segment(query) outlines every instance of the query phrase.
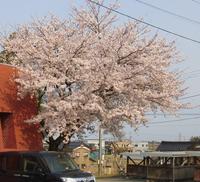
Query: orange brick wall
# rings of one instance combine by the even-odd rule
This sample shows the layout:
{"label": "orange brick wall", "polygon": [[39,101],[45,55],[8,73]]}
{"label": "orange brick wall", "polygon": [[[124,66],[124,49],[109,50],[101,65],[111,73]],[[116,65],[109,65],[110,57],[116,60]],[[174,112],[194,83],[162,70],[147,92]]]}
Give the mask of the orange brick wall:
{"label": "orange brick wall", "polygon": [[28,119],[35,115],[37,111],[36,101],[28,96],[21,100],[17,100],[17,86],[14,80],[17,75],[17,68],[7,65],[0,64],[0,150],[42,150],[42,139],[40,134],[38,131],[38,125],[30,124],[25,123],[24,120]]}

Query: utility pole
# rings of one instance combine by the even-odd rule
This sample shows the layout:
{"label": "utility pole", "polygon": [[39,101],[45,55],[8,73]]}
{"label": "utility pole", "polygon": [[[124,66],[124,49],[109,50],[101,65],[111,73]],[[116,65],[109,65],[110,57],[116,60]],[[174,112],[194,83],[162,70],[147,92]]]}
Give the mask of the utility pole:
{"label": "utility pole", "polygon": [[172,182],[175,182],[175,158],[173,156],[172,161]]}
{"label": "utility pole", "polygon": [[182,134],[180,132],[178,137],[179,141],[182,141]]}
{"label": "utility pole", "polygon": [[101,176],[102,174],[102,130],[101,125],[100,123],[99,130],[99,154],[98,169],[98,175]]}

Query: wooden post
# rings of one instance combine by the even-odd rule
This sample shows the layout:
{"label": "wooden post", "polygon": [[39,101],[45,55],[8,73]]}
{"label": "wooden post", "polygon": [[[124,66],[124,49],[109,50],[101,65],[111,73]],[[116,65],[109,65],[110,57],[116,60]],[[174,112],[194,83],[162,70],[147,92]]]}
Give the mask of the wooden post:
{"label": "wooden post", "polygon": [[175,163],[175,158],[173,156],[172,161],[172,182],[175,182],[175,169],[174,171]]}

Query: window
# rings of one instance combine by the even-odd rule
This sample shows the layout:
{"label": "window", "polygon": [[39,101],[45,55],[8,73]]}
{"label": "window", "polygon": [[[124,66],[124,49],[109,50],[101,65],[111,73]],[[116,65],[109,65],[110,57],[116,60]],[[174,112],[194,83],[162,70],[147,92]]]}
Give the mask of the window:
{"label": "window", "polygon": [[3,165],[5,166],[2,166],[6,169],[4,170],[11,171],[19,171],[20,167],[19,165],[20,161],[20,156],[16,154],[17,155],[6,155],[4,159],[2,159],[4,164]]}
{"label": "window", "polygon": [[86,152],[84,152],[83,155],[83,157],[88,157],[88,153]]}
{"label": "window", "polygon": [[80,153],[79,152],[75,152],[74,155],[76,157],[80,157]]}
{"label": "window", "polygon": [[23,171],[28,172],[41,172],[42,170],[42,168],[38,161],[36,157],[29,156],[25,156],[23,159]]}
{"label": "window", "polygon": [[0,113],[0,127],[2,134],[2,138],[0,139],[2,143],[4,148],[16,148],[16,144],[14,132],[14,127],[13,123],[10,118],[11,118],[11,114],[9,113]]}
{"label": "window", "polygon": [[55,173],[53,172],[61,172],[74,170],[78,169],[78,167],[74,161],[69,157],[71,156],[61,153],[53,153],[51,154],[47,154],[43,155],[44,158],[47,164],[51,171],[51,172]]}
{"label": "window", "polygon": [[4,156],[0,156],[0,170],[5,170],[6,168],[6,160]]}
{"label": "window", "polygon": [[86,168],[86,164],[81,164],[81,169],[85,169]]}

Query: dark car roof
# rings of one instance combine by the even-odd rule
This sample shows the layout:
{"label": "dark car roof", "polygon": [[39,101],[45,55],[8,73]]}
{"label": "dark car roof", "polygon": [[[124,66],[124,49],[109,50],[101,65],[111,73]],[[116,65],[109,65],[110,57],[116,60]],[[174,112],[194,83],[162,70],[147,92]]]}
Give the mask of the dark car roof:
{"label": "dark car roof", "polygon": [[41,155],[39,154],[43,155],[48,154],[52,154],[63,153],[63,152],[49,151],[0,151],[0,154],[26,154],[37,155]]}

